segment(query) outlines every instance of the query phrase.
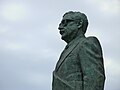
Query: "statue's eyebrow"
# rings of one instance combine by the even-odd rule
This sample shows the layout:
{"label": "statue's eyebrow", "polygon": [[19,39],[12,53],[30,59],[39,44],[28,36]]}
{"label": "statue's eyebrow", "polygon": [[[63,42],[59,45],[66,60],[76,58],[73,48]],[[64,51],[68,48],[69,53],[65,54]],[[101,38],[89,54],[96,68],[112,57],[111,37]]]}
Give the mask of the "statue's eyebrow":
{"label": "statue's eyebrow", "polygon": [[61,22],[61,23],[65,24],[63,23],[67,23],[75,20],[71,19],[63,19]]}

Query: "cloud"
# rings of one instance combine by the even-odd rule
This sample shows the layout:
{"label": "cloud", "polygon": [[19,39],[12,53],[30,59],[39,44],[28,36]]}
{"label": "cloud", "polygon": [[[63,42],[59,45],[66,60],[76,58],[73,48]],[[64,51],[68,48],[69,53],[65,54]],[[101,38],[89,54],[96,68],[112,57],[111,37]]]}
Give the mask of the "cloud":
{"label": "cloud", "polygon": [[119,63],[115,58],[110,58],[106,57],[105,60],[106,74],[106,82],[105,86],[106,84],[105,90],[119,90],[120,88],[117,86],[119,86],[118,83],[120,83],[119,78],[118,80],[120,73],[119,65],[120,61]]}
{"label": "cloud", "polygon": [[97,36],[101,43],[103,50],[107,77],[106,82],[105,90],[119,90],[119,77],[120,73],[119,66],[119,53],[120,49],[119,47],[120,43],[119,38],[120,38],[119,27],[120,29],[119,22],[120,24],[119,17],[120,6],[118,0],[111,0],[113,1],[105,0],[107,1],[99,0],[74,1],[62,0],[58,1],[54,0],[50,1],[46,0],[42,1],[41,0],[27,1],[20,0],[20,1],[9,0],[0,1],[0,20],[1,18],[0,25],[0,72],[1,70],[0,79],[0,90],[40,90],[38,89],[45,90],[51,90],[52,72],[55,67],[55,65],[66,43],[60,39],[61,37],[57,28],[59,24],[63,14],[67,11],[72,10],[84,12],[88,17],[89,21],[89,25],[88,30],[86,36],[91,36],[89,35]]}
{"label": "cloud", "polygon": [[3,4],[1,6],[1,14],[4,19],[12,21],[19,21],[24,19],[27,18],[27,17],[29,14],[28,10],[29,12],[29,10],[24,4],[20,3],[10,2],[8,3],[2,2]]}
{"label": "cloud", "polygon": [[110,14],[118,14],[120,9],[120,1],[118,0],[110,0],[112,1],[106,0],[90,0],[87,2],[94,4],[96,6],[97,4],[97,8],[99,8],[103,13]]}

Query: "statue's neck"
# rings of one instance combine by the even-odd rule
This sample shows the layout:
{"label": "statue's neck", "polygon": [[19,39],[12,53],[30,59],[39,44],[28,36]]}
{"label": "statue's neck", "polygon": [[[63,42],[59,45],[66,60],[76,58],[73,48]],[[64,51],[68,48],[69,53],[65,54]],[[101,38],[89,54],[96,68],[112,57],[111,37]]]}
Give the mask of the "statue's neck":
{"label": "statue's neck", "polygon": [[83,37],[85,37],[85,35],[83,34],[79,35],[76,35],[75,37],[64,40],[67,44],[68,44],[77,38],[79,39]]}

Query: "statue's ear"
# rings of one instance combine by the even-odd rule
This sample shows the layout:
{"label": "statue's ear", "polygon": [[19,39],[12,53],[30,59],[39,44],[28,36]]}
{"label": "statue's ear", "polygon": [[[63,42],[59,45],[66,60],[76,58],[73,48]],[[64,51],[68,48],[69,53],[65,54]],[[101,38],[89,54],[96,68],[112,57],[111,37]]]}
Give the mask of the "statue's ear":
{"label": "statue's ear", "polygon": [[79,29],[80,28],[83,26],[83,20],[80,20],[80,22],[79,20],[77,24]]}

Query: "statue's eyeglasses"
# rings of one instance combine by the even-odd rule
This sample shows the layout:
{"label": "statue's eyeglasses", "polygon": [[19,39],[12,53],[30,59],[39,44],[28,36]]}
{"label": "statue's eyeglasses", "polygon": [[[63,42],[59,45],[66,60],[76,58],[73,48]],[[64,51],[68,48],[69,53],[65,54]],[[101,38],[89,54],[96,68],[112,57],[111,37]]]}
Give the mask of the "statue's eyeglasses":
{"label": "statue's eyeglasses", "polygon": [[71,22],[75,21],[71,19],[66,19],[61,21],[62,24],[66,24],[70,22]]}
{"label": "statue's eyeglasses", "polygon": [[73,22],[76,20],[69,19],[65,19],[61,21],[60,25],[63,24],[61,25],[66,26],[68,23]]}

